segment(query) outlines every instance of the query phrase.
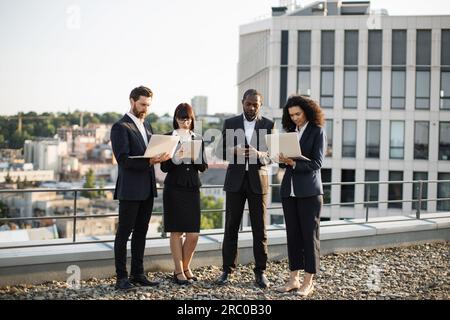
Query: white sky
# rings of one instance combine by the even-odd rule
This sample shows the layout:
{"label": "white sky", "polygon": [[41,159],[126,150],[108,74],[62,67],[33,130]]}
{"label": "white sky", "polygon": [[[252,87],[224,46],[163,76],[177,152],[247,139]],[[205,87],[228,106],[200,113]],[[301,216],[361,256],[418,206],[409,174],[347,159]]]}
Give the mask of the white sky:
{"label": "white sky", "polygon": [[[159,0],[0,0],[0,115],[14,114],[19,111],[52,112],[63,111],[86,110],[100,113],[110,111],[122,113],[128,110],[128,96],[131,89],[142,84],[150,87],[155,93],[151,110],[158,114],[171,113],[180,102],[189,102],[194,95],[206,95],[209,99],[209,112],[235,112],[237,106],[238,26],[253,21],[259,17],[270,14],[271,6],[278,6],[277,0]],[[411,1],[405,0],[372,0],[372,9],[386,8],[390,15],[450,14],[450,0]],[[305,5],[315,1],[296,1]]]}

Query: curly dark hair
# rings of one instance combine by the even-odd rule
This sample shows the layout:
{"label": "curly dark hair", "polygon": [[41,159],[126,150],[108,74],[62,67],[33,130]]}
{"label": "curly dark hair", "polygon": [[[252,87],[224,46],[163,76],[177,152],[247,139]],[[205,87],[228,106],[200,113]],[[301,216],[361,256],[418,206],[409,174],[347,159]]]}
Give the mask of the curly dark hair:
{"label": "curly dark hair", "polygon": [[310,98],[305,96],[299,95],[291,95],[288,99],[283,109],[282,121],[282,125],[283,129],[287,132],[291,132],[295,131],[296,124],[291,120],[288,109],[292,107],[296,106],[300,107],[303,111],[308,122],[313,123],[319,127],[323,127],[325,121],[324,117],[325,117],[324,113],[318,103]]}

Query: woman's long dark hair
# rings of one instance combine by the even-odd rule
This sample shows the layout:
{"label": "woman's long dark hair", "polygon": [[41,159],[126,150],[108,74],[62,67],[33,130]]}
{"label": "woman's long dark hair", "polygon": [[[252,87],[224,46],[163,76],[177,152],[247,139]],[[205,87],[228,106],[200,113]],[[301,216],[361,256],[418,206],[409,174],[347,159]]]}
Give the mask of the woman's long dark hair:
{"label": "woman's long dark hair", "polygon": [[324,123],[324,114],[321,108],[317,102],[305,96],[297,95],[291,95],[288,99],[283,109],[282,121],[282,125],[283,129],[287,132],[291,132],[295,131],[296,125],[291,119],[289,113],[289,108],[296,106],[300,107],[303,111],[308,122],[313,123],[319,127],[323,127]]}
{"label": "woman's long dark hair", "polygon": [[190,126],[190,128],[191,132],[194,128],[195,117],[192,106],[190,104],[186,103],[181,103],[176,107],[173,118],[173,128],[175,129],[179,129],[179,127],[178,123],[176,119],[182,119],[189,118],[192,120]]}

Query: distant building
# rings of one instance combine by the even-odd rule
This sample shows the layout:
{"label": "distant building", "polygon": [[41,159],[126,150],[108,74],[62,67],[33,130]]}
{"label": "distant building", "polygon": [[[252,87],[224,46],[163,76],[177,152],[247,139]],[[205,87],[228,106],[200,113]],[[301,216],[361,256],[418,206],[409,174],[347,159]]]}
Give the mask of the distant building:
{"label": "distant building", "polygon": [[203,116],[209,114],[207,113],[208,105],[208,97],[206,96],[194,96],[191,100],[191,104],[194,110],[195,115],[198,116]]}
{"label": "distant building", "polygon": [[19,178],[21,182],[25,180],[31,182],[50,181],[55,179],[55,172],[52,170],[0,170],[0,183],[4,183],[7,176],[9,176],[15,183]]}
{"label": "distant building", "polygon": [[77,157],[81,159],[88,159],[88,153],[92,151],[96,145],[108,143],[110,139],[110,132],[111,126],[103,124],[90,124],[82,128],[77,125],[67,127],[57,128],[57,134],[60,139],[68,143],[68,149],[70,154]]}
{"label": "distant building", "polygon": [[24,157],[26,163],[33,163],[34,169],[39,170],[53,170],[56,174],[60,169],[60,157],[68,155],[67,143],[59,139],[53,138],[38,138],[33,140],[25,140],[24,147]]}

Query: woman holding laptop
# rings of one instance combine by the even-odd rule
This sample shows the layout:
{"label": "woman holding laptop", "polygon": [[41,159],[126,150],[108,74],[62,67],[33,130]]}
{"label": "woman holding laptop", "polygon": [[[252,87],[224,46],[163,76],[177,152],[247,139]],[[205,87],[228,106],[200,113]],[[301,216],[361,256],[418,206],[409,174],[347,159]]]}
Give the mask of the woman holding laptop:
{"label": "woman holding laptop", "polygon": [[198,279],[191,273],[190,264],[197,244],[200,227],[200,188],[201,184],[198,172],[203,172],[208,168],[202,138],[193,132],[195,118],[193,109],[188,103],[180,103],[175,110],[173,120],[174,131],[168,134],[180,137],[179,147],[172,159],[161,163],[161,170],[167,173],[164,183],[163,199],[164,213],[164,232],[170,232],[170,246],[175,268],[173,279],[176,283],[182,285],[191,283]]}
{"label": "woman holding laptop", "polygon": [[[323,127],[324,123],[324,114],[319,105],[310,98],[298,95],[289,97],[283,110],[282,123],[283,129],[287,132],[297,132],[302,154],[310,160],[294,159],[286,157],[282,154],[279,155],[280,167],[286,169],[281,185],[282,204],[286,227],[290,277],[287,283],[277,290],[281,292],[286,292],[297,290],[300,295],[306,296],[313,291],[313,275],[319,271],[320,246],[319,233],[320,216],[323,200],[323,190],[321,178],[321,169],[324,157],[324,149],[326,145],[326,138]],[[304,280],[300,283],[299,270],[305,270]]]}

